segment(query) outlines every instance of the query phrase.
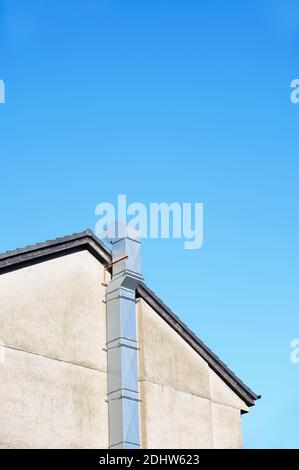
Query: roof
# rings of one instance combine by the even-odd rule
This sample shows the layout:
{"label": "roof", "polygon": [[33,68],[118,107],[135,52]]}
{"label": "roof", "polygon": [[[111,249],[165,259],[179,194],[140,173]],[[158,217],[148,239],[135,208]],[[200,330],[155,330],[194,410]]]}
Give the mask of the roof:
{"label": "roof", "polygon": [[[111,251],[96,237],[92,231],[88,229],[82,232],[48,241],[28,246],[0,254],[0,275],[4,273],[37,263],[82,250],[87,250],[102,263],[106,264],[111,262]],[[220,358],[211,351],[182,321],[178,316],[174,314],[154,292],[148,288],[146,284],[142,283],[137,287],[137,296],[141,298],[146,302],[199,354],[222,379],[248,406],[252,406],[260,396],[256,394],[237,377]]]}

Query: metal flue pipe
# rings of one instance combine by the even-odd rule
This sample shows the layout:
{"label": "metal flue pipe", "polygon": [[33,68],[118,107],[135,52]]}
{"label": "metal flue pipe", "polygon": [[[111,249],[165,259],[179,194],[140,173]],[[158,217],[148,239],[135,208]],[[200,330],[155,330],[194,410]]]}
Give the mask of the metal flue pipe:
{"label": "metal flue pipe", "polygon": [[112,244],[112,278],[106,289],[107,326],[108,403],[109,425],[109,448],[116,449],[140,448],[139,403],[137,358],[136,311],[136,289],[142,278],[141,271],[140,248],[141,244],[139,240],[126,236],[122,238],[110,240]]}

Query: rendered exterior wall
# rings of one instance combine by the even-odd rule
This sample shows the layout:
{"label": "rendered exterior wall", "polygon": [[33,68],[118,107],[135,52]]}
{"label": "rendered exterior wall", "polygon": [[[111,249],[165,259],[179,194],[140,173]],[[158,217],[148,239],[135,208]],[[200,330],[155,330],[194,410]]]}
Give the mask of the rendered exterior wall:
{"label": "rendered exterior wall", "polygon": [[106,340],[106,308],[102,301],[105,297],[105,288],[101,286],[103,270],[98,261],[86,250],[5,274],[0,276],[0,337],[5,345],[5,363],[0,365],[0,448],[29,448],[35,447],[52,448],[99,448],[108,446],[108,422],[106,397],[107,389],[107,371],[105,346]]}
{"label": "rendered exterior wall", "polygon": [[[104,267],[86,250],[0,275],[0,338],[5,346],[0,351],[0,448],[108,448],[107,366],[106,345],[106,320],[105,289],[102,285]],[[170,448],[241,447],[241,430],[240,409],[247,410],[246,406],[209,367],[207,363],[154,311],[142,299],[137,305],[137,318],[139,349],[139,368],[141,440],[143,448]],[[5,361],[1,364],[1,358],[5,353]]]}
{"label": "rendered exterior wall", "polygon": [[138,323],[139,345],[141,349],[139,355],[139,371],[141,398],[140,411],[141,415],[142,441],[142,446],[146,448],[238,448],[242,447],[240,409],[248,410],[246,404],[213,372],[205,361],[157,314],[142,299],[138,304]]}

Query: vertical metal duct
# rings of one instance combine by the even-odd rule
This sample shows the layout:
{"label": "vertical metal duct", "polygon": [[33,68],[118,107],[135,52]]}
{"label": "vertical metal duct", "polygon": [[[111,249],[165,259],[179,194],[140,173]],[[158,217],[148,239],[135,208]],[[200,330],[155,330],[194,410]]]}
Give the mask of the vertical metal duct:
{"label": "vertical metal duct", "polygon": [[108,397],[109,419],[109,447],[114,449],[135,448],[140,448],[139,413],[137,355],[136,318],[135,304],[136,300],[136,288],[141,279],[140,241],[129,237],[112,240],[112,279],[107,288],[106,294],[107,318],[107,344],[108,366]]}

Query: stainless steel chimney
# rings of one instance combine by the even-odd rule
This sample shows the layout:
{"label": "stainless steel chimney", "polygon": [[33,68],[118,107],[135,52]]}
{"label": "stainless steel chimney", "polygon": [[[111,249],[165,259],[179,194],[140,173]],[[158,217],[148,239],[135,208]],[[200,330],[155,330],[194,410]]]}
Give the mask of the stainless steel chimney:
{"label": "stainless steel chimney", "polygon": [[140,241],[127,236],[112,241],[112,278],[106,290],[107,322],[108,405],[109,411],[109,448],[116,449],[140,448],[139,407],[138,376],[137,363],[136,308],[136,289],[138,284],[142,279],[140,253]]}

